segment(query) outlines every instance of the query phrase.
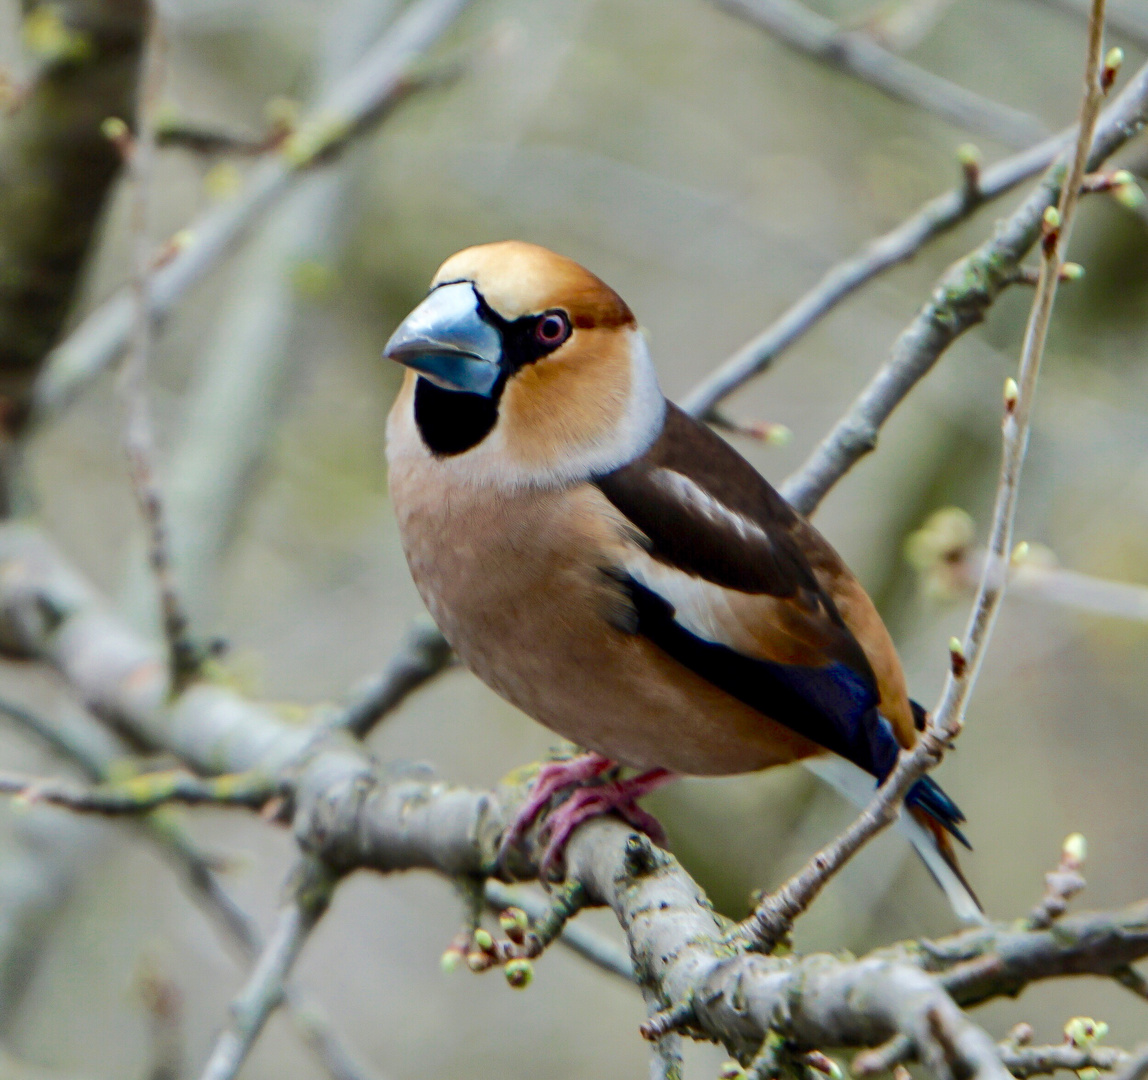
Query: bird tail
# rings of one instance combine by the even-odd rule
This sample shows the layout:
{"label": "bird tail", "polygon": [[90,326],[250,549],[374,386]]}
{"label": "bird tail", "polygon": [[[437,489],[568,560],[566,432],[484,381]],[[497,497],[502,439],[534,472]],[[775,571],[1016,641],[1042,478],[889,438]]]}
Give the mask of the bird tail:
{"label": "bird tail", "polygon": [[[957,861],[950,834],[955,828],[955,821],[938,820],[931,805],[933,793],[937,792],[949,807],[953,805],[935,784],[930,781],[923,789],[914,788],[908,814],[900,815],[895,827],[909,839],[931,875],[945,894],[955,915],[964,924],[984,925],[986,920],[981,904],[969,885]],[[859,807],[867,806],[874,794],[874,778],[856,765],[835,755],[824,755],[805,759],[803,763],[813,773]],[[968,845],[957,829],[954,833]]]}

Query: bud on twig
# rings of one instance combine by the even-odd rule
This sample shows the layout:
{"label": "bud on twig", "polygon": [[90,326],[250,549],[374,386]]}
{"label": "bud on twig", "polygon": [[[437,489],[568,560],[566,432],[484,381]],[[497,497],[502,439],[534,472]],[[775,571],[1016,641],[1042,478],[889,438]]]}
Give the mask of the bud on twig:
{"label": "bud on twig", "polygon": [[1045,211],[1042,220],[1042,247],[1046,255],[1055,251],[1058,241],[1062,222],[1059,210],[1054,206],[1048,206]]}
{"label": "bud on twig", "polygon": [[964,676],[967,666],[967,659],[961,640],[954,636],[949,640],[950,665],[953,677],[959,679]]}
{"label": "bud on twig", "polygon": [[120,117],[112,116],[104,119],[100,126],[101,134],[115,146],[124,161],[129,161],[134,150],[134,139],[126,122]]}
{"label": "bud on twig", "polygon": [[499,919],[502,930],[515,945],[522,945],[525,940],[526,934],[529,929],[529,918],[521,908],[511,907],[504,910],[500,915]]}
{"label": "bud on twig", "polygon": [[956,156],[962,171],[964,189],[966,196],[971,199],[979,199],[981,195],[980,184],[982,161],[980,150],[977,146],[971,143],[965,143],[958,147]]}
{"label": "bud on twig", "polygon": [[1103,92],[1107,92],[1114,83],[1124,58],[1123,50],[1118,47],[1112,47],[1105,56],[1100,76],[1100,87]]}
{"label": "bud on twig", "polygon": [[1019,388],[1017,382],[1011,377],[1007,377],[1004,384],[1003,400],[1006,413],[1010,415],[1015,411],[1019,398]]}
{"label": "bud on twig", "polygon": [[533,975],[533,966],[530,960],[522,958],[509,960],[505,968],[505,976],[508,983],[513,989],[526,989],[532,981]]}

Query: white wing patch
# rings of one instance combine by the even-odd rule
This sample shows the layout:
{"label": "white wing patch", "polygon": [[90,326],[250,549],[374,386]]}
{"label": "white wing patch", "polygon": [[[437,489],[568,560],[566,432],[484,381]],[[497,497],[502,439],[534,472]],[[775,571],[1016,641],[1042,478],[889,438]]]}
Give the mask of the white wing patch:
{"label": "white wing patch", "polygon": [[658,468],[651,473],[651,480],[673,495],[682,504],[691,508],[715,525],[727,530],[732,529],[741,539],[764,544],[770,549],[774,545],[769,533],[747,517],[733,510],[711,495],[689,477],[667,468]]}

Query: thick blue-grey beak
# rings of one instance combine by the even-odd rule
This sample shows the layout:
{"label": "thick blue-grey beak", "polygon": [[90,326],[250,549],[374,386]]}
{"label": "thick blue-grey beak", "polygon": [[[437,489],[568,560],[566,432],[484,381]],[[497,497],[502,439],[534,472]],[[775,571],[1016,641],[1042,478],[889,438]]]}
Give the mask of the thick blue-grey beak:
{"label": "thick blue-grey beak", "polygon": [[477,295],[469,282],[458,282],[438,286],[403,321],[386,344],[383,356],[408,366],[443,388],[491,396],[501,372],[502,344],[499,332],[481,317]]}

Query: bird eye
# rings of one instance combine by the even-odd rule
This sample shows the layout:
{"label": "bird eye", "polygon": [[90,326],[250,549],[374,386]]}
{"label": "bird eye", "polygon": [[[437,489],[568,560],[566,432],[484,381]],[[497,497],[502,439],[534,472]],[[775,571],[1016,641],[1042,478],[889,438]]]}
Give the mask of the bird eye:
{"label": "bird eye", "polygon": [[564,314],[560,312],[550,312],[543,315],[538,321],[535,327],[535,338],[541,345],[552,348],[562,343],[570,333],[570,326]]}

